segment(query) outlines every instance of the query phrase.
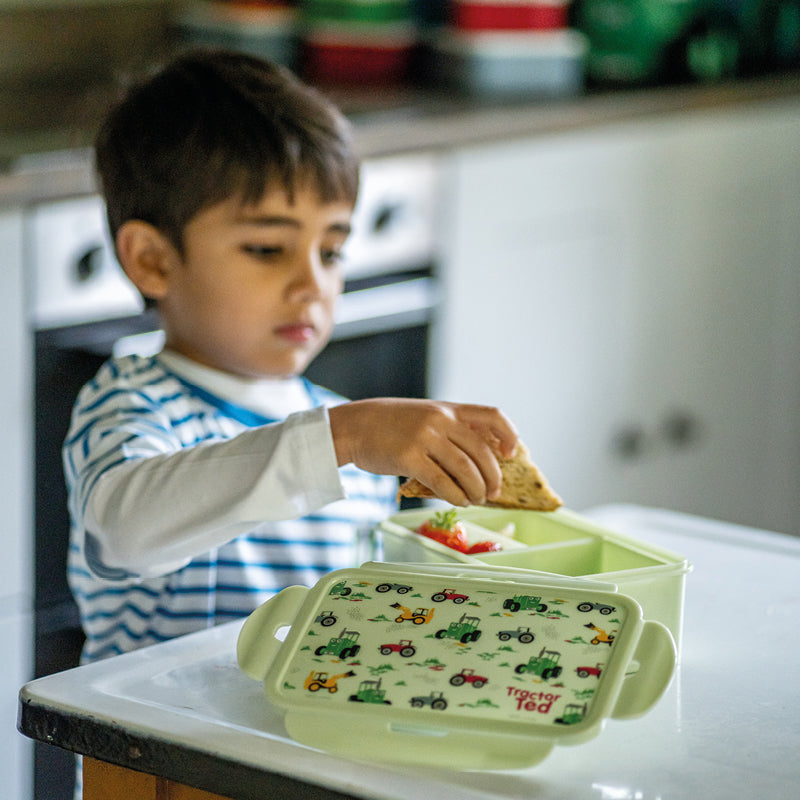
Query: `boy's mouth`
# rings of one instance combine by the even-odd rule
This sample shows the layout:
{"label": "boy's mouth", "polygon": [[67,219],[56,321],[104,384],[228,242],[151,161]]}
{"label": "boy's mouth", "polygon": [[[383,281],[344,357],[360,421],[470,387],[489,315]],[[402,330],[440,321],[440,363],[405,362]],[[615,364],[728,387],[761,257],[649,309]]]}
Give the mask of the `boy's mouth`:
{"label": "boy's mouth", "polygon": [[309,342],[315,337],[316,331],[313,325],[307,324],[287,324],[276,329],[276,334],[280,337],[289,342],[296,344],[304,344]]}

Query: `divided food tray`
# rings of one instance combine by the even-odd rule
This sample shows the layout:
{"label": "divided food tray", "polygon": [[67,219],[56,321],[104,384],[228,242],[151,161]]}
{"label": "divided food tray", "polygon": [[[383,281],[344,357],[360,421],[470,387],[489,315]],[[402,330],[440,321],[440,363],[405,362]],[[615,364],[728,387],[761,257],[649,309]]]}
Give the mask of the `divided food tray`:
{"label": "divided food tray", "polygon": [[463,520],[470,545],[487,539],[501,542],[502,551],[468,556],[415,533],[416,529],[433,514],[431,508],[399,512],[382,523],[378,529],[383,541],[384,559],[389,562],[466,563],[510,567],[571,577],[590,578],[615,585],[619,592],[631,595],[641,606],[645,617],[662,623],[669,629],[680,649],[685,579],[691,567],[687,559],[680,555],[611,530],[563,508],[553,512],[518,511],[483,507],[471,507],[458,510],[458,519]]}

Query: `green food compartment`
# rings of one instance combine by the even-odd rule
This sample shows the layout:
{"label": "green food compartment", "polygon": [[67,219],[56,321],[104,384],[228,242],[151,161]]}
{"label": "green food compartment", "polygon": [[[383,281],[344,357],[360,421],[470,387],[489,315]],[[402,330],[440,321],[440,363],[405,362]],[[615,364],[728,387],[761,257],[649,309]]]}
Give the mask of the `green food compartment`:
{"label": "green food compartment", "polygon": [[416,533],[416,529],[436,511],[434,507],[396,513],[379,526],[386,561],[413,563],[457,562],[517,568],[572,577],[583,577],[615,584],[620,592],[630,595],[640,604],[646,617],[664,624],[671,631],[679,650],[682,624],[685,577],[691,568],[687,558],[605,528],[574,512],[563,508],[553,512],[524,511],[478,507],[460,508],[458,517],[465,525],[470,544],[483,539],[501,541],[502,551],[466,555]]}

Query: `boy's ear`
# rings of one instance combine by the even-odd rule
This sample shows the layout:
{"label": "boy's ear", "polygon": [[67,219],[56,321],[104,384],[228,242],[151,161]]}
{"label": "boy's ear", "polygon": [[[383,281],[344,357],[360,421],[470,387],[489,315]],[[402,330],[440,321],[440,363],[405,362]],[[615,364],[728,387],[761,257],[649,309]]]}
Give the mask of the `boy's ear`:
{"label": "boy's ear", "polygon": [[128,220],[117,230],[116,243],[117,254],[123,270],[143,296],[157,300],[165,295],[168,288],[170,271],[180,259],[174,245],[155,226],[140,220]]}

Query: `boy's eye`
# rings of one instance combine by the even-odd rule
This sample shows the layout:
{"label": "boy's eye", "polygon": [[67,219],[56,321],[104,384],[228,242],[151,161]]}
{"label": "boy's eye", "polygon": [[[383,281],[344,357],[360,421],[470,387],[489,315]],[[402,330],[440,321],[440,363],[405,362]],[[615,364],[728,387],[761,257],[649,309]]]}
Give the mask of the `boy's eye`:
{"label": "boy's eye", "polygon": [[342,251],[338,249],[323,249],[320,254],[322,263],[327,266],[333,266],[337,265],[342,261],[343,257]]}
{"label": "boy's eye", "polygon": [[243,251],[258,258],[271,258],[280,255],[283,251],[283,247],[272,245],[265,245],[249,244],[242,247]]}

